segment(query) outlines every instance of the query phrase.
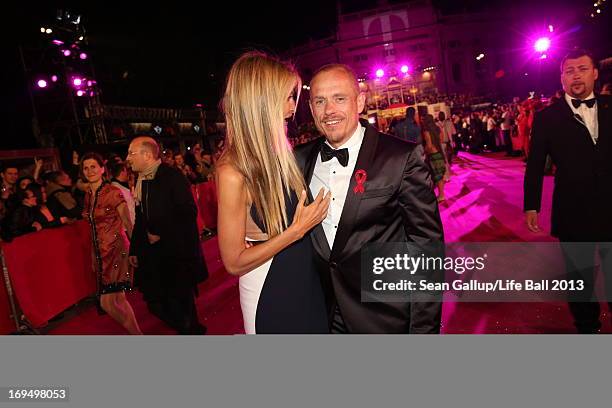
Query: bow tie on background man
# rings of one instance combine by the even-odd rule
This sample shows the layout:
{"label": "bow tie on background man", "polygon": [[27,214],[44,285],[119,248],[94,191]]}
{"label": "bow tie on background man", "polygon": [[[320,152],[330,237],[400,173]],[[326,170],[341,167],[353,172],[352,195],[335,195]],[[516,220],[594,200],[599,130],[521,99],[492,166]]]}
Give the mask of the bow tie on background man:
{"label": "bow tie on background man", "polygon": [[334,157],[336,157],[340,164],[344,167],[348,166],[349,154],[348,149],[344,148],[336,150],[331,148],[327,143],[323,143],[321,147],[321,159],[323,163],[330,160]]}
{"label": "bow tie on background man", "polygon": [[585,104],[588,108],[592,108],[595,104],[596,103],[596,99],[594,98],[590,99],[584,100],[575,99],[571,99],[571,102],[574,107],[574,108],[578,109],[579,108],[581,104]]}

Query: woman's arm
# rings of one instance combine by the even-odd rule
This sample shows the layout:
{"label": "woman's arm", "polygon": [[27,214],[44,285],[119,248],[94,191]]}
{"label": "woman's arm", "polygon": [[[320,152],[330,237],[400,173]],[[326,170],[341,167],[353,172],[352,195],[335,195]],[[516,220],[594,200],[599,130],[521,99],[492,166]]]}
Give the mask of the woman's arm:
{"label": "woman's arm", "polygon": [[326,216],[330,198],[329,192],[326,197],[320,192],[313,204],[303,207],[307,193],[303,192],[292,225],[280,234],[261,244],[249,248],[245,248],[247,207],[247,192],[243,176],[229,164],[217,166],[218,220],[218,232],[220,253],[226,270],[233,275],[241,276],[263,264],[292,243],[299,240],[312,228],[323,220]]}
{"label": "woman's arm", "polygon": [[124,201],[116,207],[119,214],[123,226],[127,233],[129,240],[132,236],[133,227],[128,207],[125,201]]}

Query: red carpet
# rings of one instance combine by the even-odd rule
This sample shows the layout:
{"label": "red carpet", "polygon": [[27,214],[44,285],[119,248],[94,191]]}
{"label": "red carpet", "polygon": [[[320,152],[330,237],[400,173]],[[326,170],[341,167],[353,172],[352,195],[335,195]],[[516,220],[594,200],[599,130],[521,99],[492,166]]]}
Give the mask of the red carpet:
{"label": "red carpet", "polygon": [[[454,175],[446,188],[447,201],[440,205],[447,242],[526,241],[550,241],[554,239],[545,233],[533,234],[525,227],[522,210],[522,192],[524,164],[520,159],[506,158],[501,154],[475,155],[462,153],[453,166]],[[566,304],[532,303],[445,303],[443,309],[443,333],[571,333],[575,332]],[[203,243],[204,252],[211,277],[200,287],[201,293],[197,303],[201,322],[207,326],[209,335],[222,335],[243,333],[237,285],[237,279],[226,273],[220,260],[216,237]],[[99,316],[93,306],[86,305],[75,311],[69,312],[65,318],[48,331],[49,334],[99,335],[124,334],[123,329],[107,316]],[[138,292],[128,295],[144,334],[174,334],[173,330],[148,312]],[[540,226],[547,232],[550,227],[550,210],[553,178],[548,176],[545,181]],[[611,334],[610,314],[603,305],[603,332]]]}

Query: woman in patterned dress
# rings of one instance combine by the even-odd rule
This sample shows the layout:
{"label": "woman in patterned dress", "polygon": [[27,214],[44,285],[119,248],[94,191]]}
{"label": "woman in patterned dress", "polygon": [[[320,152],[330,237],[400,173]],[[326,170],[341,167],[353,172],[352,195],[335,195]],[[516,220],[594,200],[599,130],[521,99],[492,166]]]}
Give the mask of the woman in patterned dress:
{"label": "woman in patterned dress", "polygon": [[86,218],[90,224],[94,255],[94,266],[97,276],[97,294],[101,308],[120,324],[131,334],[142,334],[137,322],[132,308],[125,296],[125,291],[132,290],[133,274],[128,262],[129,246],[129,238],[132,233],[132,225],[127,205],[120,190],[104,179],[105,171],[103,158],[94,152],[83,155],[80,165],[80,172],[88,183],[88,191],[86,196],[84,209]]}

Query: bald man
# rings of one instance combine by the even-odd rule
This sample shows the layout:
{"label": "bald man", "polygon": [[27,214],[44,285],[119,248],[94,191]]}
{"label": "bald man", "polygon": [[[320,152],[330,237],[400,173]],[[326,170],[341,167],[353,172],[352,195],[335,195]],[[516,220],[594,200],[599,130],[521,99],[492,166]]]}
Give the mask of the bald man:
{"label": "bald man", "polygon": [[310,108],[317,128],[323,136],[296,149],[296,158],[302,169],[311,192],[323,188],[331,193],[332,198],[327,218],[312,231],[311,236],[327,301],[332,333],[440,333],[441,304],[438,297],[432,297],[432,302],[361,302],[361,250],[365,245],[406,242],[422,245],[443,242],[443,230],[428,168],[423,162],[415,145],[379,132],[367,122],[359,119],[366,101],[353,71],[347,65],[333,64],[318,69],[310,83]]}
{"label": "bald man", "polygon": [[142,293],[150,311],[175,329],[180,334],[205,334],[206,328],[198,322],[195,304],[198,284],[207,278],[208,274],[202,255],[196,220],[197,208],[192,195],[189,182],[181,172],[162,163],[159,157],[159,147],[155,140],[149,137],[138,137],[133,140],[128,149],[127,163],[138,176],[135,193],[136,203],[136,219],[130,247],[130,262],[137,268],[136,283]]}

